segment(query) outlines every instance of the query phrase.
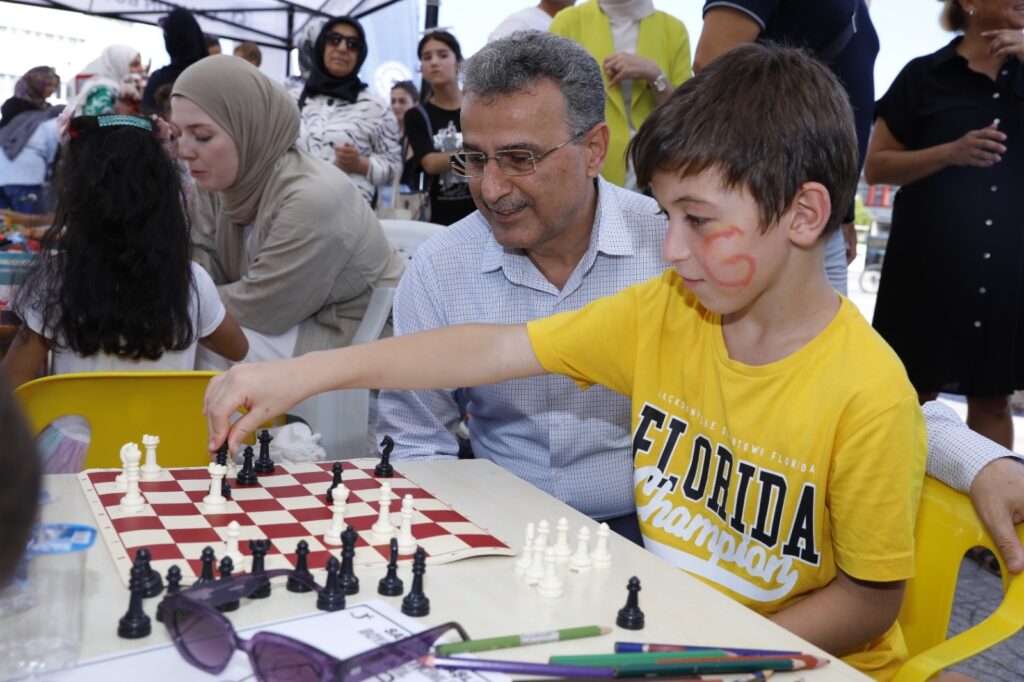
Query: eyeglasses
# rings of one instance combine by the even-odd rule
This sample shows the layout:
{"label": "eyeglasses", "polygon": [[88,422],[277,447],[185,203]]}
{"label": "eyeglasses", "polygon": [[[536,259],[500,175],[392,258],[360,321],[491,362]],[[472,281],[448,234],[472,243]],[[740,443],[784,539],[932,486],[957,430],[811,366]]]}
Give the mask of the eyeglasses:
{"label": "eyeglasses", "polygon": [[326,42],[333,47],[338,48],[343,42],[349,51],[355,51],[359,50],[362,44],[360,39],[356,37],[345,36],[336,32],[328,32],[325,37]]}
{"label": "eyeglasses", "polygon": [[213,582],[197,585],[164,598],[164,620],[176,648],[188,663],[210,674],[219,674],[227,667],[236,650],[246,651],[258,682],[357,682],[383,673],[427,654],[435,642],[452,629],[465,641],[470,637],[458,623],[450,622],[342,660],[314,647],[287,636],[268,632],[258,632],[250,639],[242,639],[227,618],[216,608],[252,594],[271,578],[287,575],[296,579],[317,592],[323,589],[308,576],[286,568],[254,574],[242,574]]}
{"label": "eyeglasses", "polygon": [[522,176],[531,174],[536,171],[536,164],[552,153],[585,135],[588,131],[584,130],[580,132],[558,145],[538,155],[529,150],[500,150],[489,156],[481,152],[469,152],[463,151],[451,154],[449,158],[449,163],[454,173],[462,177],[471,178],[476,178],[484,175],[487,162],[491,159],[495,160],[502,173],[507,176]]}

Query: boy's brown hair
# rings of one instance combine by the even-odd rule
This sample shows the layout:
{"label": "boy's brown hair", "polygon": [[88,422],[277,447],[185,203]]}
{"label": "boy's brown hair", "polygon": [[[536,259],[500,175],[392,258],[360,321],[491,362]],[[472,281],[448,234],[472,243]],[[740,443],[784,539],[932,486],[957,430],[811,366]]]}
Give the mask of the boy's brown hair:
{"label": "boy's brown hair", "polygon": [[676,90],[667,102],[650,114],[627,148],[640,187],[648,187],[655,172],[668,172],[687,178],[712,168],[720,172],[728,189],[745,188],[758,204],[762,234],[782,217],[802,184],[811,181],[822,183],[830,194],[832,213],[822,235],[828,235],[838,228],[853,197],[857,182],[857,147],[852,110],[845,91],[827,67],[802,50],[775,45],[751,43],[730,50]]}
{"label": "boy's brown hair", "polygon": [[240,57],[253,64],[254,66],[259,67],[262,61],[262,56],[260,48],[254,43],[250,42],[242,42],[236,46],[233,52],[234,56]]}

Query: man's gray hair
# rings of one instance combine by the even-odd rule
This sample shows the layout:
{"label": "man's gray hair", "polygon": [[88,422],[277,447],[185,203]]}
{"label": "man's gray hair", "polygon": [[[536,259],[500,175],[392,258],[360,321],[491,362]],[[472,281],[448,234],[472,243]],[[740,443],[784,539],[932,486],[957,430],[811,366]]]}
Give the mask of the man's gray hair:
{"label": "man's gray hair", "polygon": [[605,104],[604,87],[599,64],[585,49],[570,39],[550,33],[537,31],[518,31],[509,36],[489,43],[466,61],[463,66],[463,89],[465,94],[487,98],[523,91],[546,77],[556,83],[564,96],[567,112],[567,123],[574,134],[586,131],[604,120]]}

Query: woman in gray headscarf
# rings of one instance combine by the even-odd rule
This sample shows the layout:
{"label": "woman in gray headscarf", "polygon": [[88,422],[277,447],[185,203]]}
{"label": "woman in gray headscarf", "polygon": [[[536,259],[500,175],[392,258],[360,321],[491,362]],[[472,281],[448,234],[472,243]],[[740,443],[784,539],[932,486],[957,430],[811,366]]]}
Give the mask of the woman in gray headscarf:
{"label": "woman in gray headscarf", "polygon": [[195,258],[211,273],[227,311],[242,324],[251,344],[247,360],[266,360],[350,344],[375,286],[396,286],[404,267],[369,207],[343,172],[294,146],[299,127],[299,113],[287,91],[244,60],[221,54],[201,60],[184,71],[175,83],[171,101],[173,122],[180,132],[177,149],[199,188],[193,196]]}

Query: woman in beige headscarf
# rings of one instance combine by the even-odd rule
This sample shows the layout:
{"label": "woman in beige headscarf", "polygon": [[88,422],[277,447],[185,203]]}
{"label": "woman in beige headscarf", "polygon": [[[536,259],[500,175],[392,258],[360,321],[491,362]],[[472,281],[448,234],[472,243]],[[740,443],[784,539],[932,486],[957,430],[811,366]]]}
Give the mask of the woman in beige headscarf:
{"label": "woman in beige headscarf", "polygon": [[250,343],[249,361],[284,357],[350,344],[375,286],[395,286],[405,266],[386,238],[371,209],[345,173],[293,146],[299,129],[299,112],[286,90],[245,61],[228,56],[211,56],[187,68],[176,80],[171,98],[172,120],[180,132],[178,151],[199,188],[193,196],[193,239],[196,249],[195,259],[211,273],[227,311],[242,324]]}

